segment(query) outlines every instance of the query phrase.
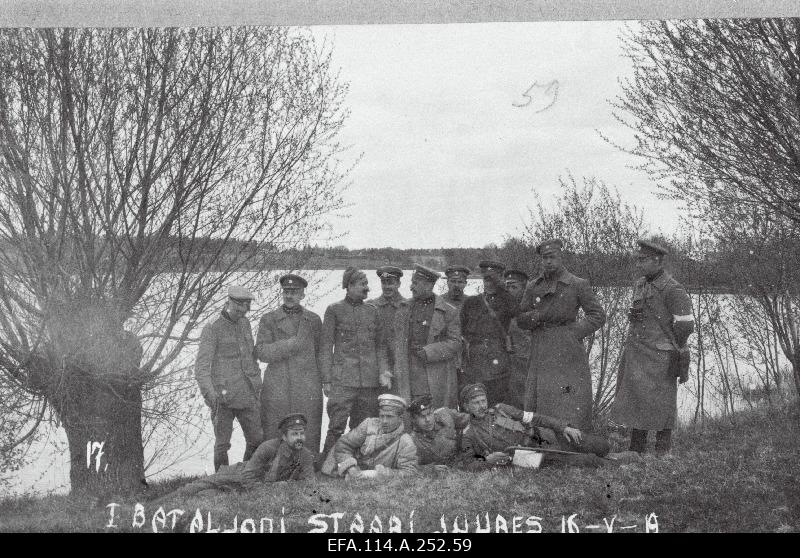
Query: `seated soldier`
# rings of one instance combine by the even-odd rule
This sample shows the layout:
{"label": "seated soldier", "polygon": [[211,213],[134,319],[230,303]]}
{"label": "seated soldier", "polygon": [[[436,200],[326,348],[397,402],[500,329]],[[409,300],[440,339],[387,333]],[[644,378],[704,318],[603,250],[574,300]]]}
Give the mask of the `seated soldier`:
{"label": "seated soldier", "polygon": [[307,420],[303,414],[296,413],[285,416],[279,423],[281,438],[275,438],[261,443],[248,461],[229,466],[222,465],[217,473],[189,483],[169,495],[192,496],[205,491],[232,491],[251,490],[263,483],[267,483],[292,480],[314,480],[313,455],[304,445]]}
{"label": "seated soldier", "polygon": [[417,457],[416,448],[410,435],[404,432],[403,419],[407,404],[403,398],[390,394],[383,394],[378,397],[379,413],[378,418],[368,418],[355,428],[342,436],[336,443],[333,450],[337,475],[344,476],[349,480],[363,478],[388,478],[413,474],[417,471]]}
{"label": "seated soldier", "polygon": [[461,395],[462,406],[470,413],[470,422],[463,432],[462,450],[458,463],[464,468],[475,470],[501,465],[509,465],[512,456],[505,452],[508,447],[517,446],[560,450],[574,453],[545,453],[544,463],[597,466],[606,464],[601,457],[607,455],[610,450],[610,444],[600,437],[584,433],[560,420],[530,412],[524,412],[509,405],[499,404],[489,410],[485,387],[481,384],[471,384],[462,388]]}
{"label": "seated soldier", "polygon": [[429,394],[413,400],[408,410],[411,415],[412,431],[411,435],[417,449],[418,465],[423,466],[429,466],[438,471],[443,471],[454,465],[459,455],[461,436],[461,432],[469,423],[469,415],[444,407],[437,409],[432,408],[432,398]]}

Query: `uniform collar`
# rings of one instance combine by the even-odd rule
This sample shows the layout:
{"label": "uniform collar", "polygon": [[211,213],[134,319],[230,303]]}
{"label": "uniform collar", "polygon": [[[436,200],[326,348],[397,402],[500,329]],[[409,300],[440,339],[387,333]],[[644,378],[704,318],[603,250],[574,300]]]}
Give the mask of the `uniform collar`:
{"label": "uniform collar", "polygon": [[430,297],[429,297],[422,299],[412,299],[415,305],[416,304],[426,305],[434,304],[436,301],[436,295],[431,293]]}
{"label": "uniform collar", "polygon": [[363,304],[363,301],[357,301],[353,299],[347,295],[345,295],[345,302],[346,302],[352,306],[359,306]]}
{"label": "uniform collar", "polygon": [[283,305],[281,305],[281,309],[284,314],[288,316],[297,314],[301,314],[303,311],[303,307],[299,305],[294,308],[290,309]]}

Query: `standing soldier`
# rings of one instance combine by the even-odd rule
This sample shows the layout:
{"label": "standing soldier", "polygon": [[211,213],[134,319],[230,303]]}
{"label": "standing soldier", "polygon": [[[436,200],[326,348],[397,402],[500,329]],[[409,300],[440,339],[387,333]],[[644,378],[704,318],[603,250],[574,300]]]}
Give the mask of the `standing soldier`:
{"label": "standing soldier", "polygon": [[[521,409],[524,408],[524,399],[531,344],[531,333],[519,327],[516,317],[511,320],[508,328],[515,350],[511,357],[511,371],[509,381],[509,391],[508,404]],[[507,270],[504,274],[506,288],[516,302],[520,303],[529,278],[525,271],[515,270]]]}
{"label": "standing soldier", "polygon": [[[399,294],[400,279],[403,275],[402,269],[392,266],[384,266],[377,269],[376,272],[381,281],[382,295],[366,302],[373,304],[378,308],[384,329],[384,338],[389,346],[391,342],[392,328],[395,314],[402,301],[407,300]],[[390,370],[394,368],[393,355],[389,351],[388,358]]]}
{"label": "standing soldier", "polygon": [[348,266],[343,275],[342,288],[347,289],[344,300],[329,305],[324,315],[322,339],[321,362],[323,390],[328,398],[327,409],[329,425],[322,454],[327,455],[338,439],[344,432],[349,422],[351,428],[355,428],[367,418],[376,416],[378,411],[379,377],[382,370],[389,374],[384,331],[377,306],[365,302],[369,290],[367,278],[363,271]]}
{"label": "standing soldier", "polygon": [[[466,298],[464,294],[470,269],[462,265],[454,265],[447,268],[445,272],[448,291],[442,298],[456,309],[460,317],[460,311]],[[459,387],[466,384],[464,373],[464,355],[465,343],[462,335],[462,346],[459,351],[456,358],[456,362],[457,382]]]}
{"label": "standing soldier", "polygon": [[456,358],[461,345],[457,311],[439,296],[434,295],[433,289],[439,274],[435,271],[417,264],[411,283],[412,299],[402,302],[395,316],[392,348],[395,365],[393,374],[387,373],[382,379],[385,386],[404,399],[408,400],[430,394],[435,407],[456,407],[457,400]]}
{"label": "standing soldier", "polygon": [[467,298],[461,310],[461,330],[467,345],[465,365],[465,380],[469,383],[483,383],[486,387],[490,405],[502,402],[507,402],[509,374],[511,370],[511,357],[516,350],[513,346],[509,333],[510,320],[517,314],[518,303],[506,289],[502,278],[503,264],[494,261],[484,260],[479,265],[483,276],[484,292]]}
{"label": "standing soldier", "polygon": [[[542,274],[527,285],[520,307],[519,326],[532,331],[530,355],[524,409],[563,420],[584,431],[592,431],[592,384],[587,353],[581,340],[603,326],[606,318],[605,311],[597,301],[588,280],[576,277],[564,268],[562,261],[562,241],[556,239],[540,243],[535,250],[542,258]],[[578,311],[583,308],[584,318],[576,321]]]}
{"label": "standing soldier", "polygon": [[281,307],[266,314],[260,320],[255,349],[257,358],[267,364],[261,394],[261,422],[265,438],[270,439],[278,436],[280,420],[291,412],[302,413],[308,420],[305,430],[305,442],[315,456],[320,450],[320,433],[322,417],[322,381],[319,362],[321,342],[322,321],[318,315],[300,305],[308,281],[298,275],[286,274],[279,279],[282,290],[283,303]]}
{"label": "standing soldier", "polygon": [[228,291],[228,299],[218,319],[203,328],[195,367],[195,376],[206,403],[210,407],[215,436],[214,465],[216,471],[223,465],[227,465],[234,418],[238,420],[246,441],[246,449],[242,460],[247,461],[263,440],[259,409],[259,393],[261,386],[261,374],[254,353],[254,344],[250,324],[245,316],[254,297],[247,289],[237,286],[231,286]]}
{"label": "standing soldier", "polygon": [[677,411],[677,382],[684,383],[688,378],[688,367],[679,365],[681,361],[688,363],[687,340],[694,329],[691,301],[683,286],[663,269],[663,259],[667,252],[665,248],[651,241],[639,240],[635,266],[642,275],[635,283],[632,306],[629,311],[630,326],[618,376],[616,396],[612,415],[615,421],[632,428],[630,450],[642,453],[646,450],[647,430],[656,430],[656,453],[662,454],[670,450],[671,434],[675,424]]}

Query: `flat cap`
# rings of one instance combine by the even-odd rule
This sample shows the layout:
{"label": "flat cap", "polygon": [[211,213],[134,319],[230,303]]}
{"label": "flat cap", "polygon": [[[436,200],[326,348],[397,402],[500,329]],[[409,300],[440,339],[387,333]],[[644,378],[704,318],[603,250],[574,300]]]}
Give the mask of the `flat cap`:
{"label": "flat cap", "polygon": [[378,403],[379,407],[390,407],[404,411],[407,407],[407,403],[405,399],[396,395],[392,394],[385,393],[378,396]]}
{"label": "flat cap", "polygon": [[228,289],[228,297],[236,301],[243,301],[254,300],[255,298],[251,291],[243,287],[239,286],[230,286]]}
{"label": "flat cap", "polygon": [[399,278],[403,276],[403,272],[400,268],[393,266],[383,266],[376,269],[376,274],[382,279],[392,277]]}
{"label": "flat cap", "polygon": [[436,282],[440,277],[439,273],[434,270],[418,264],[416,264],[414,276],[419,276],[431,282]]}
{"label": "flat cap", "polygon": [[520,270],[514,269],[506,270],[503,275],[506,280],[511,281],[516,281],[526,283],[529,281],[529,276],[524,272]]}
{"label": "flat cap", "polygon": [[307,423],[306,416],[301,413],[293,413],[288,415],[281,419],[277,428],[281,431],[285,431],[290,428],[300,426],[306,427]]}
{"label": "flat cap", "polygon": [[639,246],[639,251],[650,256],[659,255],[663,256],[668,254],[669,252],[665,247],[653,241],[645,239],[640,239],[636,241]]}
{"label": "flat cap", "polygon": [[501,272],[505,270],[505,265],[500,262],[493,260],[481,260],[479,263],[479,268],[484,269],[492,269],[497,270]]}
{"label": "flat cap", "polygon": [[282,288],[287,289],[293,289],[306,288],[308,284],[306,280],[298,275],[292,274],[286,274],[280,277],[279,282]]}
{"label": "flat cap", "polygon": [[425,395],[417,398],[412,401],[408,408],[408,411],[413,414],[417,415],[428,409],[432,408],[432,395]]}
{"label": "flat cap", "polygon": [[557,238],[555,239],[551,239],[545,240],[541,242],[536,246],[536,250],[537,254],[542,255],[556,251],[559,251],[563,249],[564,244],[562,240]]}
{"label": "flat cap", "polygon": [[445,276],[449,278],[449,277],[454,276],[462,276],[465,278],[468,276],[471,270],[467,267],[462,265],[454,265],[448,267],[445,271]]}
{"label": "flat cap", "polygon": [[474,384],[469,384],[463,387],[460,393],[460,401],[463,403],[468,402],[472,398],[476,396],[482,395],[486,396],[486,390],[485,386],[481,383],[472,383]]}
{"label": "flat cap", "polygon": [[342,284],[342,288],[346,289],[350,283],[366,278],[366,274],[362,271],[354,267],[350,266],[346,268],[343,274]]}

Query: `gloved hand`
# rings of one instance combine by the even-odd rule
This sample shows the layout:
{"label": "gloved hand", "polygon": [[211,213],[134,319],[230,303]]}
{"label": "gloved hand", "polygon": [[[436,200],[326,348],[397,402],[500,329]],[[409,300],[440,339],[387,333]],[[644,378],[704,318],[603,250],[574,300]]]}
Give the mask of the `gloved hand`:
{"label": "gloved hand", "polygon": [[389,371],[385,371],[380,373],[379,378],[379,382],[380,386],[390,390],[392,386],[392,380],[393,374]]}

